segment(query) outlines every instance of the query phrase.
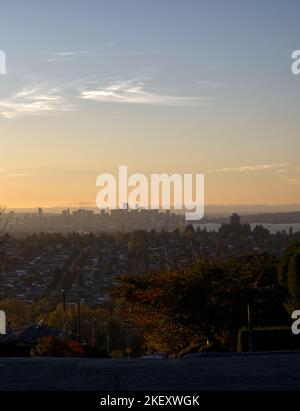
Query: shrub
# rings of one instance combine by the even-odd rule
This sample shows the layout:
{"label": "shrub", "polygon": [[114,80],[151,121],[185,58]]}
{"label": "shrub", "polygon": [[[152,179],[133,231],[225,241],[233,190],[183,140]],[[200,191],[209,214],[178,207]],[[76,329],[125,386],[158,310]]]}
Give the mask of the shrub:
{"label": "shrub", "polygon": [[53,336],[48,336],[40,339],[38,344],[32,349],[31,356],[42,356],[65,357],[81,357],[85,356],[85,349],[76,341],[72,340],[68,341],[64,341],[60,339]]}
{"label": "shrub", "polygon": [[[254,351],[269,351],[292,350],[300,350],[300,336],[292,334],[290,327],[266,327],[264,328],[255,328],[253,331],[253,339]],[[240,329],[238,336],[238,340],[237,351],[242,352],[248,351],[248,328],[244,327]]]}

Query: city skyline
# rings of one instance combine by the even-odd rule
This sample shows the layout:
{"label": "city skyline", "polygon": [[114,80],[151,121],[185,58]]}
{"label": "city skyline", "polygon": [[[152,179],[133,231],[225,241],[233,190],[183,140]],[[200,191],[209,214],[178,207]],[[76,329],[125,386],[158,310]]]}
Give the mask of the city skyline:
{"label": "city skyline", "polygon": [[0,76],[0,121],[1,137],[0,166],[1,202],[9,209],[46,207],[94,206],[97,194],[96,179],[100,173],[116,173],[119,164],[127,164],[131,172],[154,173],[205,173],[205,204],[228,205],[232,204],[253,205],[300,204],[300,162],[297,155],[300,147],[298,113],[300,77],[291,73],[291,52],[299,47],[300,30],[297,19],[300,9],[298,1],[289,1],[289,7],[279,1],[242,4],[236,1],[192,1],[187,2],[173,1],[159,2],[123,1],[89,1],[89,8],[84,1],[69,1],[44,4],[33,0],[23,3],[15,0],[5,5],[5,11],[0,17],[1,49],[6,53],[8,73]]}

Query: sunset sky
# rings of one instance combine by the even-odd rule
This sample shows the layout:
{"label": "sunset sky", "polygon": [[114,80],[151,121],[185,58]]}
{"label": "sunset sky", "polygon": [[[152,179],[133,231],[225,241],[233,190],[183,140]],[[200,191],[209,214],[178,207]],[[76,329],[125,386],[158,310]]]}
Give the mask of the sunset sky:
{"label": "sunset sky", "polygon": [[0,202],[9,208],[95,205],[97,190],[95,183],[98,174],[106,172],[117,173],[119,164],[127,165],[130,173],[206,173],[206,204],[300,204],[300,77],[291,73],[291,52],[300,48],[300,1],[286,1],[163,0],[125,0],[52,1],[12,0],[1,5],[0,22],[0,47],[7,55],[7,74],[0,77]]}

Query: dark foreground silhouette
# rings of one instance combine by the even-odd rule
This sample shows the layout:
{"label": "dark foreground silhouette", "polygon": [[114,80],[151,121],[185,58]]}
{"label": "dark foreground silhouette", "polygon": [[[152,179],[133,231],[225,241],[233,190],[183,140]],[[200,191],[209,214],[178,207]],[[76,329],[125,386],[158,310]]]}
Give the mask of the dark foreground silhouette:
{"label": "dark foreground silhouette", "polygon": [[69,358],[0,358],[0,390],[89,390],[100,391],[104,390],[123,391],[148,390],[193,390],[197,391],[224,390],[299,390],[300,372],[300,353],[293,353],[213,354],[200,354],[188,356],[181,360],[129,359],[91,359]]}

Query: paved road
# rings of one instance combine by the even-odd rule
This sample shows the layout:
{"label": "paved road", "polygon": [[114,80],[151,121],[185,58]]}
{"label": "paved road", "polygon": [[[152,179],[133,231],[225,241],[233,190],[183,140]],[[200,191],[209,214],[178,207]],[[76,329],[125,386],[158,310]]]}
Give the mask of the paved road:
{"label": "paved road", "polygon": [[38,358],[0,358],[0,390],[120,390],[124,391],[143,390],[273,390],[300,390],[300,353],[281,353],[265,354],[261,353],[248,355],[213,356],[197,358],[188,358],[181,360],[158,360],[142,359],[136,360],[118,359],[114,360],[104,359]]}

